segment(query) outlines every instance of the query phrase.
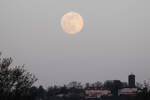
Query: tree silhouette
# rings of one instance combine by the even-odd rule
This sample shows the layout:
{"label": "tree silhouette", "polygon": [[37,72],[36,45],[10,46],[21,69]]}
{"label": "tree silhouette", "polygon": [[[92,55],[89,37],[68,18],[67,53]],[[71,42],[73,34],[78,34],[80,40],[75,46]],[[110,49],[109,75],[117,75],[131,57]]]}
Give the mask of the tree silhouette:
{"label": "tree silhouette", "polygon": [[24,64],[23,66],[19,66],[11,67],[10,66],[13,60],[11,59],[13,58],[2,58],[0,54],[0,99],[3,100],[14,99],[18,100],[25,96],[29,95],[28,90],[32,87],[33,83],[37,80],[35,77],[35,76],[28,72],[24,69]]}

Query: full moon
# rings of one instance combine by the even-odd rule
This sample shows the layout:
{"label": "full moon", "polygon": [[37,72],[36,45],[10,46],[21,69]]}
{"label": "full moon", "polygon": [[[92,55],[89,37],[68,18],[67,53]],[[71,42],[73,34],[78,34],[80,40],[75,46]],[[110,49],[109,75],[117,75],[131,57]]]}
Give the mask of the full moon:
{"label": "full moon", "polygon": [[83,19],[81,15],[80,17],[80,14],[72,11],[67,13],[62,17],[61,22],[62,29],[65,30],[63,31],[69,34],[75,34],[79,32],[80,32],[83,27]]}

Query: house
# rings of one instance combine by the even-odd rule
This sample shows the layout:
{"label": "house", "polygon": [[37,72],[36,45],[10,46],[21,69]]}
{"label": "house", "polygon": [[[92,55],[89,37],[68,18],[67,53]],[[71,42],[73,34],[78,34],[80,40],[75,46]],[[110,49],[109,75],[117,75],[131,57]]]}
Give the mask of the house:
{"label": "house", "polygon": [[109,90],[85,90],[85,98],[101,98],[101,96],[107,96],[111,95],[111,91]]}
{"label": "house", "polygon": [[136,95],[138,91],[138,89],[136,88],[125,88],[121,89],[118,91],[118,95]]}
{"label": "house", "polygon": [[64,98],[64,94],[59,94],[55,96],[62,98],[63,96]]}

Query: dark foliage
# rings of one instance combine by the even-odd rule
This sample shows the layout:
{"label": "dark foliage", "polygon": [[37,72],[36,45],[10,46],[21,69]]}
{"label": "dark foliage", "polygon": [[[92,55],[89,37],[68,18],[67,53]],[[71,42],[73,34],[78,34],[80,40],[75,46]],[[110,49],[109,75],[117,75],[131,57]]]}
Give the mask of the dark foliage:
{"label": "dark foliage", "polygon": [[28,72],[24,69],[24,66],[22,66],[10,67],[10,66],[12,62],[12,58],[2,58],[1,56],[0,61],[0,99],[3,100],[22,100],[26,98],[27,97],[29,97],[30,91],[29,91],[33,84],[37,79],[36,80],[35,76]]}

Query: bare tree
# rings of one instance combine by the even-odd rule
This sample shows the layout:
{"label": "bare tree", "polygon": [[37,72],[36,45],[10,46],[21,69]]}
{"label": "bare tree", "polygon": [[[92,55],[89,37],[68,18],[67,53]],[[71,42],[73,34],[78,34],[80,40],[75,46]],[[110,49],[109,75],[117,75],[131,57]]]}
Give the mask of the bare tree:
{"label": "bare tree", "polygon": [[98,81],[94,83],[93,84],[96,89],[101,89],[103,87],[103,83],[99,81]]}
{"label": "bare tree", "polygon": [[70,82],[67,86],[69,88],[82,88],[81,82],[72,81],[74,82]]}

